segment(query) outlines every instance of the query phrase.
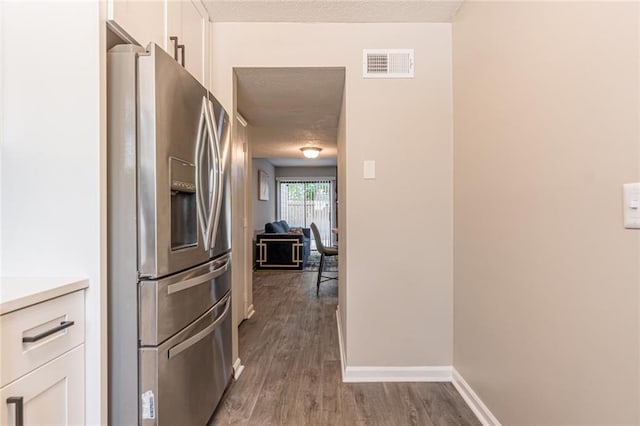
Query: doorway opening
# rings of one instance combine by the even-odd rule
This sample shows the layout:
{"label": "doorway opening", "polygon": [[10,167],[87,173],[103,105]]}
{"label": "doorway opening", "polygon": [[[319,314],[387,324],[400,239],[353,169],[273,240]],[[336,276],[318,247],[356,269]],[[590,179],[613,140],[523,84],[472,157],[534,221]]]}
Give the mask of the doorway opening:
{"label": "doorway opening", "polygon": [[[245,250],[235,264],[241,271],[234,269],[234,296],[238,314],[234,316],[237,327],[261,308],[257,297],[274,296],[264,288],[275,285],[274,281],[280,278],[289,283],[294,281],[309,288],[304,294],[312,302],[316,301],[328,306],[338,304],[338,280],[322,283],[320,294],[316,300],[316,280],[320,257],[315,239],[309,229],[313,223],[318,227],[322,244],[329,247],[337,245],[339,224],[338,199],[345,196],[338,191],[341,176],[339,172],[340,140],[345,138],[344,119],[345,67],[304,67],[300,68],[234,68],[234,94],[237,131],[236,149],[238,173],[235,196],[242,199],[241,216],[234,219],[238,226],[234,228]],[[266,271],[255,268],[266,247],[258,247],[257,236],[265,232],[270,223],[286,220],[291,232],[302,232],[309,245],[309,256],[305,257],[304,248],[291,256],[297,268],[276,268]],[[328,275],[338,277],[338,266],[335,257],[323,265]],[[312,159],[306,158],[301,149],[310,146],[319,149],[319,157]],[[304,246],[304,238],[298,237],[300,246]]]}

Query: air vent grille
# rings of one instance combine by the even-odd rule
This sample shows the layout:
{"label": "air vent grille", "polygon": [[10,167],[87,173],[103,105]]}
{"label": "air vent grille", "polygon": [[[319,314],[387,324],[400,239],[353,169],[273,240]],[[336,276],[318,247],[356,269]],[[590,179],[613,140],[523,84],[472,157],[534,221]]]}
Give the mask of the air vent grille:
{"label": "air vent grille", "polygon": [[394,49],[390,50],[370,49],[365,49],[363,52],[363,77],[368,78],[413,78],[414,74],[414,53],[413,49]]}
{"label": "air vent grille", "polygon": [[389,60],[389,56],[385,54],[370,54],[366,56],[367,65],[366,63],[366,73],[388,73],[389,69],[388,64]]}

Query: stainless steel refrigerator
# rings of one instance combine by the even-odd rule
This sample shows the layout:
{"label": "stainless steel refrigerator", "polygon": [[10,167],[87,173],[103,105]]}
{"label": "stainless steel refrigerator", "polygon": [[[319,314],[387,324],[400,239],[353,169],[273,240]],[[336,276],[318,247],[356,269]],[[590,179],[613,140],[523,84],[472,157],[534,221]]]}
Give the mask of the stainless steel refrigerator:
{"label": "stainless steel refrigerator", "polygon": [[204,425],[212,414],[232,376],[231,332],[230,156],[229,118],[222,106],[204,87],[169,55],[153,43],[145,49],[131,45],[116,46],[108,52],[108,212],[109,423],[115,425]]}

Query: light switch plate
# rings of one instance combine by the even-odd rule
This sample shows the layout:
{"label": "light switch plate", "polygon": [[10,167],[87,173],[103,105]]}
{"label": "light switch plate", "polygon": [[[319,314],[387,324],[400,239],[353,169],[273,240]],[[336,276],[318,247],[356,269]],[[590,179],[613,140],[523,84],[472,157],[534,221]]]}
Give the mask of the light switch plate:
{"label": "light switch plate", "polygon": [[623,200],[624,222],[624,227],[630,229],[640,229],[640,183],[629,183],[623,185]]}
{"label": "light switch plate", "polygon": [[375,161],[373,160],[365,160],[364,163],[364,179],[375,179]]}

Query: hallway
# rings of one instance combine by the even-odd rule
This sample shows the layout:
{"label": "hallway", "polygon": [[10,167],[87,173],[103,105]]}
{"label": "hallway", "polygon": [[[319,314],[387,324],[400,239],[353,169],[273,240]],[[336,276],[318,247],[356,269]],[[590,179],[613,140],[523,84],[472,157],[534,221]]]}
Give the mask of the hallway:
{"label": "hallway", "polygon": [[254,274],[254,302],[256,313],[252,318],[243,322],[239,329],[239,344],[240,358],[246,367],[238,381],[231,384],[210,425],[244,424],[289,425],[475,425],[479,422],[450,383],[381,383],[347,384],[341,382],[341,368],[336,324],[337,282],[331,281],[321,284],[319,299],[315,295],[315,272],[260,271]]}

